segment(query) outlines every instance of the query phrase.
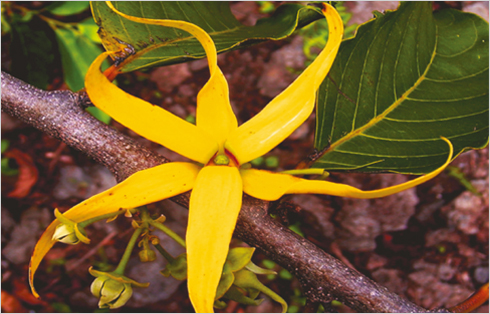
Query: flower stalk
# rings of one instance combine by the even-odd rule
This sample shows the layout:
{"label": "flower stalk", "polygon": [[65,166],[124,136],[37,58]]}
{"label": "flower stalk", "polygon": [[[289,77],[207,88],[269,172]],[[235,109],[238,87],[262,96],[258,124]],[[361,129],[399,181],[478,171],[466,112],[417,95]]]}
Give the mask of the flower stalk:
{"label": "flower stalk", "polygon": [[123,275],[128,262],[130,258],[132,252],[136,244],[139,237],[143,231],[145,227],[138,227],[140,228],[136,228],[131,237],[120,261],[113,273],[120,275]]}

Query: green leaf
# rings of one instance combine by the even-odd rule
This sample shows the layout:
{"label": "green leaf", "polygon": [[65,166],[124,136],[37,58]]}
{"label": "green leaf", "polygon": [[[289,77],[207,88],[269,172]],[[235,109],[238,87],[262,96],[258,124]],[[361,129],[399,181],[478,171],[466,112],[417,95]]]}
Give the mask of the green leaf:
{"label": "green leaf", "polygon": [[[322,17],[321,11],[315,7],[296,4],[285,4],[280,6],[271,17],[259,20],[255,26],[248,27],[239,23],[231,12],[227,2],[217,1],[206,2],[196,1],[170,1],[154,2],[121,1],[113,3],[116,8],[124,13],[134,16],[157,19],[171,19],[188,21],[198,25],[208,32],[215,42],[219,53],[248,46],[271,39],[276,40],[282,39],[292,34],[294,30]],[[104,2],[93,1],[91,5],[96,23],[101,27],[99,32],[104,46],[108,51],[123,51],[123,55],[118,55],[116,60],[121,63],[121,72],[128,72],[143,68],[177,63],[205,57],[204,51],[199,43],[184,31],[165,27],[137,23],[127,20],[110,10]]]}
{"label": "green leaf", "polygon": [[93,61],[102,51],[98,46],[94,44],[91,40],[82,33],[75,29],[70,27],[61,27],[58,25],[50,24],[55,32],[61,55],[61,59],[63,67],[64,77],[65,81],[71,90],[78,91],[84,87],[84,79],[90,65]]}
{"label": "green leaf", "polygon": [[10,176],[17,175],[19,172],[19,170],[12,167],[11,167],[9,158],[1,158],[1,174],[4,175]]}
{"label": "green leaf", "polygon": [[85,110],[89,112],[89,113],[100,121],[106,124],[109,124],[112,119],[110,116],[98,108],[96,107],[89,107]]}
{"label": "green leaf", "polygon": [[98,29],[98,27],[93,19],[93,18],[90,17],[77,24],[77,26],[80,32],[85,36],[94,42],[94,43],[101,44],[101,40],[97,33]]}
{"label": "green leaf", "polygon": [[72,15],[80,13],[88,9],[89,5],[89,1],[57,1],[59,2],[55,2],[47,7],[46,6],[46,11],[56,15],[63,16]]}
{"label": "green leaf", "polygon": [[46,89],[52,78],[52,70],[55,66],[55,57],[56,47],[54,35],[46,23],[35,16],[27,22],[23,22],[21,18],[15,18],[11,25],[12,29],[12,41],[10,47],[10,56],[12,57],[11,74],[38,88]]}
{"label": "green leaf", "polygon": [[333,170],[384,171],[420,174],[429,172],[443,164],[447,157],[448,147],[439,137],[445,136],[453,143],[456,155],[469,148],[481,148],[488,143],[488,87],[489,83],[488,62],[488,23],[475,15],[453,10],[445,10],[433,13],[430,2],[409,2],[401,4],[399,8],[360,26],[355,38],[343,42],[333,67],[320,89],[317,110],[317,124],[315,148],[324,154],[311,167]]}
{"label": "green leaf", "polygon": [[2,154],[7,150],[10,145],[10,144],[9,140],[5,139],[1,139],[1,152]]}

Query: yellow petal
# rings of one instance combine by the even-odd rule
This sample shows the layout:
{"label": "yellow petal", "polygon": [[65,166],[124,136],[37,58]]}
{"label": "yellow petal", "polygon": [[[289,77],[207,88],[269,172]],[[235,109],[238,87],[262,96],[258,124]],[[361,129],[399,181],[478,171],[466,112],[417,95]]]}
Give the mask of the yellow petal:
{"label": "yellow petal", "polygon": [[[94,196],[66,211],[63,216],[77,223],[102,215],[118,211],[121,209],[131,209],[177,195],[192,189],[198,173],[201,168],[193,164],[187,163],[180,163],[175,162],[161,165],[135,173],[124,181],[114,187]],[[47,228],[36,245],[30,262],[29,271],[29,280],[32,291],[35,296],[39,297],[34,288],[33,281],[35,272],[44,257],[56,241],[52,240],[56,227],[60,222],[56,219]]]}
{"label": "yellow petal", "polygon": [[229,246],[241,206],[242,196],[242,184],[238,169],[234,167],[222,166],[208,166],[203,168],[199,174],[190,198],[189,221],[186,236],[186,241],[188,265],[188,286],[190,298],[196,312],[212,313],[216,292],[228,251]]}
{"label": "yellow petal", "polygon": [[205,130],[214,137],[214,140],[218,142],[220,147],[220,153],[224,152],[223,146],[229,134],[237,129],[237,120],[232,110],[229,99],[229,94],[228,85],[226,80],[220,69],[216,67],[209,80],[201,90],[198,95],[197,101],[196,124],[199,128]]}
{"label": "yellow petal", "polygon": [[222,146],[226,138],[233,130],[237,128],[237,120],[231,108],[227,82],[217,64],[217,53],[215,45],[210,36],[202,29],[196,25],[188,22],[175,20],[151,19],[136,17],[125,14],[115,9],[111,3],[107,1],[108,6],[116,13],[134,22],[178,28],[186,31],[193,35],[200,42],[204,49],[207,57],[210,70],[210,79],[204,86],[198,95],[197,102],[197,106],[196,123],[199,128],[207,131]]}
{"label": "yellow petal", "polygon": [[399,185],[382,189],[370,191],[363,191],[348,185],[316,180],[308,180],[295,177],[285,174],[279,174],[255,169],[241,170],[244,192],[254,197],[265,200],[272,201],[276,200],[285,194],[324,194],[336,196],[366,199],[383,197],[397,193],[416,186],[430,180],[444,170],[451,161],[453,150],[452,144],[447,139],[443,138],[449,145],[450,149],[449,155],[447,161],[437,169],[430,173]]}
{"label": "yellow petal", "polygon": [[232,133],[226,143],[225,148],[232,153],[241,164],[245,163],[263,155],[271,150],[286,138],[307,119],[314,109],[316,92],[332,65],[340,46],[343,33],[343,23],[337,11],[327,3],[324,7],[324,11],[329,27],[328,43],[313,63],[285,90],[270,102],[263,110]]}
{"label": "yellow petal", "polygon": [[192,124],[180,118],[161,108],[129,94],[120,89],[109,81],[100,71],[100,65],[109,53],[103,53],[94,61],[90,67],[85,80],[86,91],[94,105],[109,115],[117,121],[144,137],[152,141],[160,144],[186,157],[204,164],[218,151],[218,144],[204,131]]}

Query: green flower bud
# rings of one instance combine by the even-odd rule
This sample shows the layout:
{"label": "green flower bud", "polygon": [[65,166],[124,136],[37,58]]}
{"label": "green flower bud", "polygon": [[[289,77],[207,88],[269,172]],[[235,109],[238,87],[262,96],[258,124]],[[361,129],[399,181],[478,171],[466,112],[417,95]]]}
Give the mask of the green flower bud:
{"label": "green flower bud", "polygon": [[76,235],[75,232],[73,225],[67,225],[69,224],[60,223],[56,228],[54,233],[52,237],[52,239],[57,241],[72,245],[77,245],[80,241]]}
{"label": "green flower bud", "polygon": [[133,286],[142,287],[148,287],[150,283],[139,283],[129,278],[115,272],[100,272],[91,268],[89,270],[90,274],[97,277],[91,285],[91,293],[99,299],[99,308],[108,308],[113,309],[118,308],[124,305],[132,295],[133,290]]}
{"label": "green flower bud", "polygon": [[144,249],[139,252],[139,257],[141,262],[151,262],[155,260],[156,259],[156,255],[154,251],[150,249]]}
{"label": "green flower bud", "polygon": [[80,241],[86,243],[90,243],[90,241],[85,235],[84,229],[77,223],[68,219],[55,208],[54,214],[60,223],[56,228],[54,233],[52,239],[56,241],[61,242],[72,245],[77,245]]}
{"label": "green flower bud", "polygon": [[91,286],[91,292],[95,297],[99,298],[99,308],[108,308],[113,309],[118,308],[122,306],[128,301],[132,294],[132,288],[130,283],[123,283],[109,277],[105,276],[100,276],[94,280]]}

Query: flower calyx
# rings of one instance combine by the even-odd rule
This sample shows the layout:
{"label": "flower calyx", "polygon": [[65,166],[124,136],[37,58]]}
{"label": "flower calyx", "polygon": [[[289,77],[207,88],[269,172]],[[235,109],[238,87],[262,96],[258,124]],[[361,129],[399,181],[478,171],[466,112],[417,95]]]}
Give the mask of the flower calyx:
{"label": "flower calyx", "polygon": [[163,276],[167,277],[171,276],[178,280],[183,280],[187,279],[187,258],[186,253],[182,253],[174,259],[169,261],[165,268],[161,271],[160,272]]}
{"label": "flower calyx", "polygon": [[85,232],[82,226],[67,218],[62,214],[60,213],[58,209],[54,209],[54,214],[57,219],[60,223],[56,228],[52,237],[53,240],[64,243],[72,245],[76,245],[80,242],[86,243],[86,244],[90,243],[90,239],[85,236]]}
{"label": "flower calyx", "polygon": [[139,283],[127,277],[115,272],[103,272],[95,270],[90,266],[89,273],[96,278],[91,285],[91,293],[100,300],[98,304],[99,308],[108,308],[113,309],[121,307],[129,300],[132,295],[133,290],[132,289],[133,286],[140,287],[148,287],[150,283]]}
{"label": "flower calyx", "polygon": [[230,249],[223,270],[222,276],[218,286],[214,306],[217,308],[223,308],[227,304],[219,299],[224,298],[248,305],[258,305],[264,300],[256,298],[261,291],[277,302],[281,304],[283,308],[284,313],[287,309],[287,303],[279,296],[260,282],[257,278],[255,274],[275,274],[275,272],[270,270],[260,268],[251,262],[252,256],[255,248],[238,247]]}

